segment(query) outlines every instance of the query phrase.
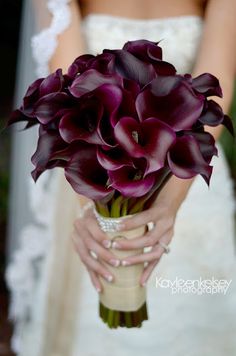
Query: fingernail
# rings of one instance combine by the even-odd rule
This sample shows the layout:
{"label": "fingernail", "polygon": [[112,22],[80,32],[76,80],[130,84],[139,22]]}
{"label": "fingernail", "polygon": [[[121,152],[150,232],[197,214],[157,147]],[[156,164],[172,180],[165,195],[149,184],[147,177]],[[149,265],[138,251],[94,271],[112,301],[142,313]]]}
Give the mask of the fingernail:
{"label": "fingernail", "polygon": [[144,287],[146,286],[146,281],[145,281],[140,284]]}
{"label": "fingernail", "polygon": [[111,246],[111,241],[109,240],[103,240],[102,243],[105,248],[110,248]]}
{"label": "fingernail", "polygon": [[115,241],[113,242],[112,243],[112,248],[115,249],[120,248],[121,247],[119,243]]}
{"label": "fingernail", "polygon": [[118,267],[120,264],[120,260],[115,259],[111,259],[110,261],[109,259],[109,263],[115,267]]}
{"label": "fingernail", "polygon": [[112,282],[113,280],[113,276],[111,275],[106,275],[105,277],[108,282]]}
{"label": "fingernail", "polygon": [[127,266],[131,264],[131,262],[129,261],[124,260],[121,262],[122,266]]}
{"label": "fingernail", "polygon": [[96,289],[99,294],[101,292],[101,288],[97,286],[96,285]]}

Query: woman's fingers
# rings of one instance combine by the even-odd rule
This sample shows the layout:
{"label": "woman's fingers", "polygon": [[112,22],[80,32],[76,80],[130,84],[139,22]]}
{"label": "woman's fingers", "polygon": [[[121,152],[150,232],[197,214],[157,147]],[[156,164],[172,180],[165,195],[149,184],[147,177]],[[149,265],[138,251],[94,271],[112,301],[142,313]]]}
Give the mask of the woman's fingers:
{"label": "woman's fingers", "polygon": [[[141,254],[130,256],[122,260],[121,263],[124,267],[125,266],[142,263],[147,262],[151,262],[157,260],[159,260],[164,252],[165,252],[165,248],[158,243],[150,250],[152,251],[148,252],[145,252]],[[159,241],[167,245],[170,243],[173,234],[172,230],[169,230],[169,231],[164,234]]]}
{"label": "woman's fingers", "polygon": [[87,237],[84,241],[85,244],[88,250],[93,251],[97,256],[99,260],[103,260],[109,264],[115,267],[117,267],[120,265],[120,261],[110,250],[106,249],[97,243],[92,237],[88,236]]}
{"label": "woman's fingers", "polygon": [[140,237],[135,238],[130,240],[124,239],[119,239],[118,241],[114,241],[112,245],[112,247],[116,249],[127,250],[137,249],[155,245],[157,243],[159,236],[159,234],[152,233],[148,233]]}
{"label": "woman's fingers", "polygon": [[79,239],[83,239],[84,243],[88,250],[93,251],[98,257],[98,259],[106,261],[109,264],[116,267],[120,265],[120,260],[109,250],[101,245],[101,242],[104,241],[104,235],[106,239],[106,234],[103,232],[101,230],[93,217],[88,217],[84,220],[77,219],[75,223],[75,229],[78,235],[77,238]]}
{"label": "woman's fingers", "polygon": [[75,221],[74,226],[78,234],[80,234],[81,228],[87,227],[86,228],[90,233],[96,241],[97,241],[101,244],[107,249],[111,247],[111,242],[107,237],[106,233],[102,231],[92,210],[89,208],[86,212],[85,216],[83,218],[79,218]]}
{"label": "woman's fingers", "polygon": [[90,269],[100,275],[106,280],[111,283],[114,279],[114,277],[110,271],[106,269],[104,265],[99,261],[95,259],[91,256],[82,239],[78,239],[76,234],[72,234],[72,239],[74,243],[74,246],[79,255],[81,260],[85,265],[88,269]]}
{"label": "woman's fingers", "polygon": [[128,257],[121,261],[121,264],[124,266],[132,265],[146,262],[150,262],[159,259],[162,255],[164,251],[163,250],[160,246],[156,245],[156,246],[152,248],[151,252],[140,254],[135,255]]}
{"label": "woman's fingers", "polygon": [[[119,239],[119,241],[117,241],[113,242],[112,247],[116,249],[126,250],[137,249],[156,245],[156,244],[163,234],[166,233],[167,229],[169,229],[173,227],[171,226],[170,228],[168,222],[164,221],[163,224],[160,220],[152,230],[148,232],[144,235],[143,236],[128,240],[126,239]],[[122,236],[122,231],[121,234]]]}
{"label": "woman's fingers", "polygon": [[152,272],[159,261],[161,259],[156,259],[158,260],[155,260],[149,263],[148,264],[144,270],[141,276],[140,280],[140,284],[143,286],[145,286]]}
{"label": "woman's fingers", "polygon": [[149,222],[153,220],[156,220],[157,214],[158,212],[157,207],[153,206],[155,207],[150,208],[145,211],[141,212],[137,214],[132,217],[125,219],[119,225],[119,231],[131,230],[140,226],[145,225]]}
{"label": "woman's fingers", "polygon": [[88,269],[88,272],[90,276],[91,281],[93,285],[99,294],[102,290],[102,285],[97,274],[93,271]]}
{"label": "woman's fingers", "polygon": [[74,227],[77,233],[81,234],[81,229],[82,229],[86,228],[91,234],[94,238],[96,240],[99,242],[101,242],[107,238],[106,234],[101,229],[95,217],[91,212],[87,212],[87,215],[82,218],[79,218],[75,220]]}

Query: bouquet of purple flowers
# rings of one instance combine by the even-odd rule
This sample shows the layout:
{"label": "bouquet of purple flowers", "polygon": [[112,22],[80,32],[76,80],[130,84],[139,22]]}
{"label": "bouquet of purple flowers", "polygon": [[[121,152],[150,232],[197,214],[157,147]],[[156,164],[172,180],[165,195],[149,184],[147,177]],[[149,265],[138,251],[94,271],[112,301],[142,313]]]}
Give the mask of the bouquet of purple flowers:
{"label": "bouquet of purple flowers", "polygon": [[[233,134],[233,129],[231,120],[217,103],[207,97],[222,95],[218,79],[209,73],[205,73],[193,79],[190,74],[178,75],[174,66],[162,59],[162,50],[158,44],[145,40],[126,42],[122,49],[111,50],[106,49],[99,55],[84,54],[78,57],[69,68],[67,74],[63,74],[61,69],[32,83],[26,93],[21,107],[12,114],[8,124],[26,120],[26,128],[39,124],[39,135],[37,148],[32,158],[35,168],[31,174],[35,182],[45,170],[60,167],[64,168],[66,178],[76,193],[84,195],[94,201],[97,213],[101,218],[101,228],[112,226],[112,220],[139,212],[151,206],[160,191],[172,175],[184,179],[191,178],[200,174],[208,185],[212,173],[211,158],[217,154],[214,137],[204,129],[204,125],[215,126],[222,124]],[[110,327],[125,326],[141,326],[143,320],[147,319],[145,296],[145,288],[138,286],[138,281],[144,265],[119,267],[116,280],[112,287],[103,281],[104,290],[100,298],[100,316]],[[106,229],[108,236],[113,239],[117,237],[115,230]],[[145,232],[145,226],[142,231],[126,236],[132,238]]]}

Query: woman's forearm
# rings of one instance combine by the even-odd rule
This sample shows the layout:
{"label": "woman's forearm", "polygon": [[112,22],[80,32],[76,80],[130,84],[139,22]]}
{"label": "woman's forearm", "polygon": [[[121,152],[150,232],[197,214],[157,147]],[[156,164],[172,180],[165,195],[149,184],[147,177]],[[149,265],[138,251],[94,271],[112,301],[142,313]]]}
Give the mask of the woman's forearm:
{"label": "woman's forearm", "polygon": [[67,71],[68,67],[74,59],[85,52],[85,45],[81,30],[81,16],[79,8],[77,1],[73,0],[69,3],[71,15],[71,21],[69,26],[62,34],[58,36],[58,45],[56,50],[53,56],[50,61],[50,70],[54,71],[59,68],[62,68],[63,72]]}
{"label": "woman's forearm", "polygon": [[[223,92],[223,98],[216,97],[212,97],[222,108],[225,113],[229,112],[233,94],[235,70],[235,59],[236,45],[235,41],[236,33],[234,14],[236,10],[236,5],[234,0],[229,0],[225,3],[220,0],[210,0],[206,9],[204,29],[200,46],[198,52],[197,58],[191,75],[194,77],[205,72],[210,72],[218,78]],[[183,180],[173,176],[168,182],[160,194],[158,200],[167,204],[171,203],[171,208],[178,210],[179,207],[186,197],[191,186],[195,178]],[[222,133],[222,124],[218,128],[206,126],[206,130],[212,134],[217,141]]]}

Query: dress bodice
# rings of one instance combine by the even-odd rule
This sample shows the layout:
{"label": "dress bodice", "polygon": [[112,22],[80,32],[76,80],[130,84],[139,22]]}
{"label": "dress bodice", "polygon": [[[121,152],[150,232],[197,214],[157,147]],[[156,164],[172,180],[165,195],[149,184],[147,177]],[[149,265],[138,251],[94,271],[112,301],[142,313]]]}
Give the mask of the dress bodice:
{"label": "dress bodice", "polygon": [[146,39],[158,42],[161,41],[160,45],[163,49],[163,59],[168,61],[175,65],[179,73],[183,73],[191,71],[193,65],[196,57],[197,51],[201,36],[203,25],[203,19],[199,16],[194,15],[143,20],[141,19],[133,19],[110,15],[100,14],[90,14],[82,19],[82,29],[87,45],[87,52],[95,54],[99,53],[105,48],[121,48],[125,42],[129,40]]}

